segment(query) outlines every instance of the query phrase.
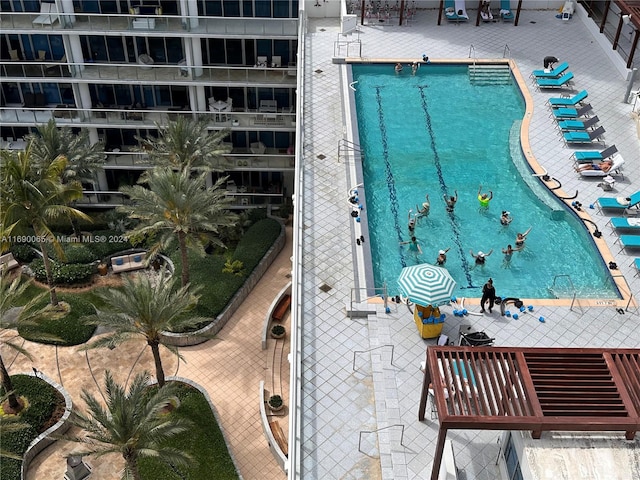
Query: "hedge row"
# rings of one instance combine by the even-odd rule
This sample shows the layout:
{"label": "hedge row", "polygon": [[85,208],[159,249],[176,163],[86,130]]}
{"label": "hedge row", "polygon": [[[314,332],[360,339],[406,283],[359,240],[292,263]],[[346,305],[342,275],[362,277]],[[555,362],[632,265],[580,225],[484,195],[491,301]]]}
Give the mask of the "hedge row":
{"label": "hedge row", "polygon": [[[55,285],[67,285],[89,283],[93,274],[96,273],[96,266],[89,264],[64,264],[52,260],[51,262],[53,281]],[[44,267],[44,263],[42,259],[37,259],[28,264],[33,272],[36,280],[43,283],[47,283],[46,271]]]}

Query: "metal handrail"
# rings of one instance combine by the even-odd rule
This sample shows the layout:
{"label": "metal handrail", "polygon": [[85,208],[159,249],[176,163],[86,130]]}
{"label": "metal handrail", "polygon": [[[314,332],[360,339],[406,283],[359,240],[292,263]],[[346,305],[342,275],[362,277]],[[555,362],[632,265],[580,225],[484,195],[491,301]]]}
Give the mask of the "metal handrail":
{"label": "metal handrail", "polygon": [[[338,162],[340,162],[341,154],[343,151],[347,152],[351,152],[357,154],[362,161],[362,150],[360,149],[360,145],[345,139],[341,139],[338,143]],[[356,158],[354,155],[354,159]]]}
{"label": "metal handrail", "polygon": [[401,434],[400,445],[404,446],[403,441],[404,434],[404,430],[405,426],[402,424],[394,424],[371,431],[360,431],[359,434],[359,442],[358,449],[362,454],[361,446],[362,434],[367,433],[367,434],[372,433],[376,433],[382,430],[394,427],[401,427]]}
{"label": "metal handrail", "polygon": [[[619,275],[612,275],[609,277],[613,280],[615,278],[622,278],[625,282],[629,295],[629,299],[625,308],[625,311],[631,311],[629,308],[631,303],[633,299],[633,294],[631,290],[631,288],[625,276],[621,274]],[[637,307],[634,313],[638,313],[638,309]]]}
{"label": "metal handrail", "polygon": [[566,274],[562,274],[558,275],[555,275],[553,281],[553,282],[550,288],[553,289],[553,288],[556,284],[556,280],[560,277],[565,277],[567,278],[571,288],[572,293],[573,291],[573,296],[572,301],[570,306],[570,310],[573,311],[573,307],[576,299],[577,293],[572,281],[570,275]]}
{"label": "metal handrail", "polygon": [[[505,44],[505,46],[503,52],[503,58],[506,58],[511,59],[511,54],[510,49],[508,45],[509,44]],[[507,51],[509,55],[507,57]]]}
{"label": "metal handrail", "polygon": [[384,344],[386,345],[382,345],[366,350],[358,350],[353,352],[353,356],[352,369],[354,371],[356,370],[355,366],[356,354],[361,353],[367,353],[372,351],[378,349],[386,347],[391,347],[391,357],[390,364],[393,365],[394,347],[394,345],[388,344]]}
{"label": "metal handrail", "polygon": [[354,293],[359,290],[364,290],[368,292],[372,291],[374,295],[367,297],[367,299],[376,297],[381,294],[383,298],[385,310],[388,305],[388,301],[387,288],[386,284],[382,287],[376,287],[372,288],[364,287],[354,287],[351,289],[350,300],[350,309],[353,310],[354,302],[360,303],[359,296],[358,294],[357,299],[354,299]]}

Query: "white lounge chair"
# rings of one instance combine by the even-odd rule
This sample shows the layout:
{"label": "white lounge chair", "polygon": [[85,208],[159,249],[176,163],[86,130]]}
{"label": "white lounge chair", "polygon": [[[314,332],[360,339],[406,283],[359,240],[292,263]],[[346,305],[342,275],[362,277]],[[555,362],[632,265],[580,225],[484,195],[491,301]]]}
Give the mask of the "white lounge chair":
{"label": "white lounge chair", "polygon": [[[596,169],[579,170],[580,176],[587,177],[604,177],[610,175],[622,174],[620,169],[625,162],[623,157],[618,153],[612,157],[612,161],[611,168],[606,172],[602,170]],[[578,164],[578,168],[584,167],[584,163]],[[596,165],[601,162],[595,162]]]}
{"label": "white lounge chair", "polygon": [[58,11],[55,3],[47,3],[43,2],[40,6],[40,15],[35,18],[31,23],[38,25],[52,25],[59,20]]}

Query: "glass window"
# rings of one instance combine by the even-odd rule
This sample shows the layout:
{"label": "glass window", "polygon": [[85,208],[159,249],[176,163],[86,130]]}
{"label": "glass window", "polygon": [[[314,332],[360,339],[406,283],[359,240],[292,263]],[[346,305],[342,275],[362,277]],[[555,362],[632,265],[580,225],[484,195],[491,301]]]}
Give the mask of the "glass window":
{"label": "glass window", "polygon": [[515,446],[513,442],[513,438],[511,433],[509,433],[507,443],[505,448],[504,455],[507,471],[509,476],[509,480],[523,480],[523,479],[519,463],[519,460]]}
{"label": "glass window", "polygon": [[198,4],[198,9],[199,15],[216,16],[222,16],[222,0],[204,0]]}
{"label": "glass window", "polygon": [[211,39],[204,39],[201,41],[206,42],[206,44],[203,49],[205,51],[208,58],[204,63],[211,65],[222,64],[226,63],[224,39],[217,39],[213,38]]}
{"label": "glass window", "polygon": [[133,104],[130,86],[128,85],[114,85],[115,93],[115,97],[117,105],[125,106],[129,106]]}
{"label": "glass window", "polygon": [[154,87],[156,98],[156,105],[165,106],[171,106],[171,92],[169,86],[156,86]]}
{"label": "glass window", "polygon": [[252,39],[248,40],[245,40],[244,44],[245,52],[245,65],[254,65],[256,57],[255,50],[255,41]]}
{"label": "glass window", "polygon": [[225,17],[240,17],[240,0],[223,0],[224,14]]}
{"label": "glass window", "polygon": [[20,95],[20,91],[17,83],[2,83],[2,98],[3,104],[8,104],[12,103],[19,104],[23,102]]}
{"label": "glass window", "polygon": [[110,14],[119,13],[118,10],[118,6],[116,1],[114,0],[102,0],[100,3],[101,9],[101,13]]}
{"label": "glass window", "polygon": [[273,18],[290,18],[289,6],[290,8],[289,0],[273,0]]}
{"label": "glass window", "polygon": [[123,38],[118,36],[107,36],[106,39],[109,56],[110,61],[114,62],[118,62],[122,63],[125,62],[125,52],[123,42]]}
{"label": "glass window", "polygon": [[184,52],[183,54],[182,38],[171,37],[166,39],[166,44],[168,56],[167,57],[167,62],[171,64],[176,64],[185,57]]}
{"label": "glass window", "polygon": [[253,17],[253,1],[251,0],[243,0],[243,16],[246,17]]}
{"label": "glass window", "polygon": [[53,83],[42,83],[42,90],[45,95],[47,104],[58,104],[62,103],[60,92],[57,84]]}
{"label": "glass window", "polygon": [[256,56],[266,56],[271,57],[272,53],[272,40],[260,39],[256,41]]}
{"label": "glass window", "polygon": [[259,1],[255,3],[255,17],[271,17],[271,3],[272,2],[264,0],[266,1]]}
{"label": "glass window", "polygon": [[242,44],[242,40],[238,39],[226,39],[227,55],[227,63],[231,65],[244,65],[243,53]]}
{"label": "glass window", "polygon": [[154,59],[155,63],[166,63],[167,59],[165,47],[165,43],[163,38],[152,37],[148,38],[149,52],[150,56]]}

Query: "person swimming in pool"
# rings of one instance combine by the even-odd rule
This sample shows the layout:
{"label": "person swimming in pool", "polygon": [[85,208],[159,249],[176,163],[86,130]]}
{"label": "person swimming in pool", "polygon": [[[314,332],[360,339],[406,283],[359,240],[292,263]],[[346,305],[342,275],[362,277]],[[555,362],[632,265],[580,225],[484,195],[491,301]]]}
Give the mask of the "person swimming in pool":
{"label": "person swimming in pool", "polygon": [[417,72],[418,68],[418,64],[417,62],[413,62],[411,65],[412,75],[415,76]]}
{"label": "person swimming in pool", "polygon": [[417,215],[420,217],[429,215],[430,207],[429,195],[427,194],[425,195],[426,201],[422,203],[422,208],[420,208],[417,204],[416,207]]}
{"label": "person swimming in pool", "polygon": [[516,247],[524,247],[525,241],[527,236],[531,230],[532,227],[531,227],[523,233],[517,233],[517,236],[515,242]]}
{"label": "person swimming in pool", "polygon": [[478,252],[477,255],[472,252],[474,251],[470,250],[471,257],[472,256],[475,260],[475,264],[478,265],[484,265],[487,257],[491,255],[493,251],[493,249],[491,249],[488,253],[484,253],[481,251]]}
{"label": "person swimming in pool", "polygon": [[454,212],[455,205],[458,199],[458,197],[457,190],[454,191],[454,196],[447,196],[447,194],[444,194],[444,198],[446,205],[446,210],[449,214]]}
{"label": "person swimming in pool", "polygon": [[521,246],[514,249],[510,243],[509,245],[507,245],[506,249],[502,249],[502,253],[504,254],[504,261],[507,263],[511,261],[513,253],[519,251],[521,251],[523,247]]}
{"label": "person swimming in pool", "polygon": [[500,219],[500,223],[505,226],[509,225],[512,221],[513,219],[509,211],[502,211]]}
{"label": "person swimming in pool", "polygon": [[400,63],[396,63],[395,67],[395,71],[397,74],[401,72],[403,68],[402,64]]}
{"label": "person swimming in pool", "polygon": [[438,256],[436,260],[436,265],[441,266],[443,266],[446,262],[447,258],[446,254],[450,249],[450,247],[444,250],[440,250],[438,253]]}
{"label": "person swimming in pool", "polygon": [[478,200],[480,203],[481,207],[486,208],[488,208],[489,204],[493,197],[493,195],[492,191],[489,191],[489,193],[482,193],[482,185],[480,185],[479,188],[477,195]]}
{"label": "person swimming in pool", "polygon": [[412,209],[410,209],[408,213],[408,227],[409,233],[413,235],[414,231],[415,231],[416,221],[416,214],[414,214]]}
{"label": "person swimming in pool", "polygon": [[422,254],[422,252],[420,244],[418,239],[414,236],[412,236],[410,241],[408,241],[400,242],[400,245],[409,245],[409,251],[411,251],[417,254]]}

